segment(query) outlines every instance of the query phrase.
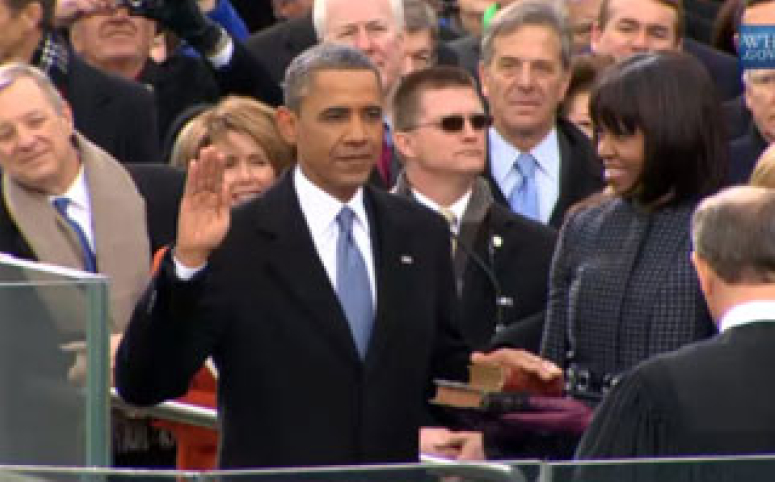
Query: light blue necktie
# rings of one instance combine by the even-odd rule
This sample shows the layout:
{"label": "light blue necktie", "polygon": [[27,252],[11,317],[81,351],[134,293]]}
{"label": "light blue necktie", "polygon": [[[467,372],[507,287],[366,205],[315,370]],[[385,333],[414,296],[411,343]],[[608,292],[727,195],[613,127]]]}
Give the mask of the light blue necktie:
{"label": "light blue necktie", "polygon": [[353,238],[352,227],[355,214],[350,208],[344,206],[337,217],[339,232],[336,250],[336,291],[350,327],[356,347],[362,359],[365,357],[374,320],[374,312],[369,279],[364,259]]}
{"label": "light blue necktie", "polygon": [[87,236],[78,222],[67,214],[67,207],[71,201],[64,197],[54,198],[52,202],[55,208],[71,227],[77,236],[82,251],[83,263],[83,270],[95,273],[97,272],[96,257],[89,244]]}
{"label": "light blue necktie", "polygon": [[512,210],[534,220],[539,220],[539,205],[538,192],[535,175],[536,165],[536,160],[530,153],[521,153],[514,165],[520,176],[520,180],[512,191],[509,200]]}

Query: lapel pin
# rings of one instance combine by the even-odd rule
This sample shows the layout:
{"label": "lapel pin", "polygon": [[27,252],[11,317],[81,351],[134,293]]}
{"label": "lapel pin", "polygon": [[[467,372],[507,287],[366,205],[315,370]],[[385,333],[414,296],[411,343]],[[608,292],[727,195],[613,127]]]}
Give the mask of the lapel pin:
{"label": "lapel pin", "polygon": [[502,247],[503,243],[503,238],[499,235],[493,235],[492,239],[492,243],[495,248],[499,248]]}
{"label": "lapel pin", "polygon": [[413,259],[411,256],[407,255],[402,255],[400,258],[401,263],[404,264],[408,265],[413,264]]}

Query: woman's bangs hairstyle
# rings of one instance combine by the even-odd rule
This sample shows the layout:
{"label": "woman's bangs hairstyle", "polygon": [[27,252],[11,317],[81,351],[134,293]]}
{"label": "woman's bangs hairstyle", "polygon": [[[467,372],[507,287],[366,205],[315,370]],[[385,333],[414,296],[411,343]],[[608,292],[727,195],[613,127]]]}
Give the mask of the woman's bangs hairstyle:
{"label": "woman's bangs hairstyle", "polygon": [[597,132],[602,129],[617,136],[628,136],[640,131],[644,138],[644,157],[642,171],[631,191],[625,195],[647,206],[663,205],[698,199],[719,189],[725,178],[727,163],[727,152],[720,108],[713,83],[703,67],[692,58],[676,51],[633,55],[605,71],[593,90],[590,102],[590,114]]}

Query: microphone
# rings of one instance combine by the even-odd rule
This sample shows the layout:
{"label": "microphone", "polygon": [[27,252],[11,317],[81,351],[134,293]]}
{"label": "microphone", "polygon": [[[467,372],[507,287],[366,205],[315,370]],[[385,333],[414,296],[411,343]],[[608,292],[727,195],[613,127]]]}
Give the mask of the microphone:
{"label": "microphone", "polygon": [[498,333],[506,327],[504,316],[506,309],[513,308],[514,304],[513,298],[508,296],[503,296],[500,284],[497,279],[493,270],[495,263],[494,257],[496,245],[496,240],[500,242],[500,237],[493,235],[489,235],[488,250],[489,266],[480,256],[464,243],[458,234],[450,230],[450,236],[456,242],[456,246],[463,249],[466,254],[483,272],[493,288],[495,295],[494,305],[495,307],[495,333]]}

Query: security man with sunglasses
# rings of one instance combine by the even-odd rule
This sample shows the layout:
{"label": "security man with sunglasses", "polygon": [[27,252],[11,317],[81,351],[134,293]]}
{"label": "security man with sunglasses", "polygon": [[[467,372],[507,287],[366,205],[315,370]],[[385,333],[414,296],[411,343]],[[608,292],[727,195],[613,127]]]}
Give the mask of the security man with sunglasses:
{"label": "security man with sunglasses", "polygon": [[[554,229],[515,213],[494,202],[487,182],[481,175],[485,167],[486,133],[491,121],[485,112],[473,78],[459,67],[439,66],[415,72],[405,77],[396,92],[393,102],[394,141],[404,165],[394,190],[398,195],[412,199],[444,216],[450,225],[455,280],[462,310],[461,331],[469,344],[477,350],[488,350],[496,345],[538,351],[542,332],[549,271],[556,235]],[[456,439],[460,444],[460,459],[475,458],[475,451],[470,448],[478,435],[425,427],[422,432],[421,441],[425,452],[443,456]]]}
{"label": "security man with sunglasses", "polygon": [[487,128],[490,124],[471,76],[461,68],[440,66],[413,73],[405,77],[395,94],[393,104],[394,140],[405,167],[394,190],[397,194],[411,198],[445,216],[450,225],[456,283],[463,310],[463,335],[475,349],[488,349],[493,343],[537,351],[539,346],[548,284],[548,273],[555,242],[555,230],[495,203],[487,182],[481,175],[485,166]]}

